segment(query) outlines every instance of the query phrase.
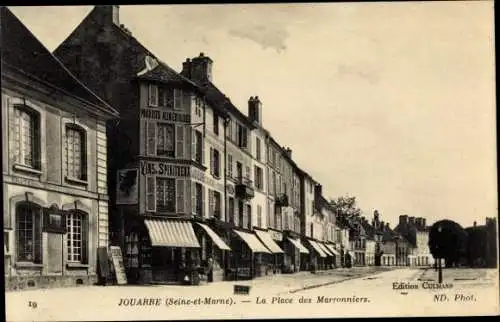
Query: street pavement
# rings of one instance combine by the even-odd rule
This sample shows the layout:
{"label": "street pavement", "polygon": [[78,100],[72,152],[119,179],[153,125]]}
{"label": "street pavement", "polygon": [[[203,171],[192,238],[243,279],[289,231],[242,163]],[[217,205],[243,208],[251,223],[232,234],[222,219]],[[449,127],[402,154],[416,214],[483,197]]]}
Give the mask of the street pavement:
{"label": "street pavement", "polygon": [[[6,312],[8,321],[47,320],[147,320],[164,319],[278,318],[336,317],[345,316],[355,317],[372,316],[423,316],[460,314],[465,315],[482,315],[486,313],[498,313],[498,276],[496,271],[485,273],[494,279],[480,285],[472,284],[466,280],[454,281],[451,289],[423,289],[420,279],[425,270],[408,268],[387,270],[376,268],[353,268],[335,270],[321,274],[312,274],[308,272],[287,275],[267,276],[249,281],[221,282],[192,286],[155,285],[151,286],[100,286],[34,290],[6,293]],[[407,282],[418,285],[420,289],[394,290],[392,284],[396,282]],[[251,286],[249,295],[233,295],[234,284]],[[132,306],[129,298],[139,299],[149,305]],[[125,307],[119,303],[129,303]]]}

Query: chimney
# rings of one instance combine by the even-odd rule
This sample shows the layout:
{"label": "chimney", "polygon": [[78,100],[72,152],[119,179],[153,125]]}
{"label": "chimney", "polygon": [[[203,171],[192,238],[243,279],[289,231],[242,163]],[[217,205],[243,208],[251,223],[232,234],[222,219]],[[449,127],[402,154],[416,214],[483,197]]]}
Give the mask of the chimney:
{"label": "chimney", "polygon": [[213,62],[207,55],[206,57],[202,51],[198,57],[193,58],[191,61],[189,75],[190,73],[190,79],[199,84],[204,84],[212,81],[212,68]]}
{"label": "chimney", "polygon": [[477,227],[477,223],[475,220],[473,223],[473,227],[476,228]]}
{"label": "chimney", "polygon": [[384,230],[385,226],[384,225],[384,221],[381,221],[380,224],[380,229],[383,230]]}
{"label": "chimney", "polygon": [[120,26],[119,15],[119,5],[98,5],[94,8],[96,15],[97,13],[97,19],[99,23],[103,25],[106,24],[114,24],[118,26]]}
{"label": "chimney", "polygon": [[285,150],[285,151],[287,155],[291,160],[292,157],[292,151],[288,146]]}
{"label": "chimney", "polygon": [[408,215],[400,215],[399,218],[399,224],[402,225],[407,225],[408,223]]}
{"label": "chimney", "polygon": [[388,223],[386,223],[385,228],[388,230],[390,230],[390,224]]}
{"label": "chimney", "polygon": [[409,218],[409,224],[411,225],[415,225],[416,224],[415,219],[415,218],[416,217],[412,216],[410,217]]}
{"label": "chimney", "polygon": [[184,63],[183,61],[181,75],[189,79],[191,78],[191,59],[189,58],[188,57]]}
{"label": "chimney", "polygon": [[314,187],[314,195],[315,205],[318,206],[322,196],[322,185],[318,184],[317,183]]}
{"label": "chimney", "polygon": [[422,223],[422,227],[425,228],[426,228],[426,219],[425,218],[421,218]]}
{"label": "chimney", "polygon": [[256,97],[251,97],[248,101],[248,114],[250,121],[255,122],[260,125],[262,125],[262,104],[258,96],[254,96]]}

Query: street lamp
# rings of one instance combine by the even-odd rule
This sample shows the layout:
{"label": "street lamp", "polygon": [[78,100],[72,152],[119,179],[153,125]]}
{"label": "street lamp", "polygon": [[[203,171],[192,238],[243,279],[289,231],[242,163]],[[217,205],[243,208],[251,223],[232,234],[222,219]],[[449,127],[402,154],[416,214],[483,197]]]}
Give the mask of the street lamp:
{"label": "street lamp", "polygon": [[[441,283],[442,283],[442,265],[441,256],[438,256],[438,282]],[[437,231],[440,235],[442,231],[442,227],[440,226],[438,226]]]}

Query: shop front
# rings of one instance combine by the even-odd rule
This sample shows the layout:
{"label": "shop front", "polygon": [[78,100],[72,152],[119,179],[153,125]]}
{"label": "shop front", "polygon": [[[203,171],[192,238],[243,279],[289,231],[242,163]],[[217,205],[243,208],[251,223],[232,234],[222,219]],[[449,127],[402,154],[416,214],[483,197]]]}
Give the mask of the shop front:
{"label": "shop front", "polygon": [[273,239],[271,235],[267,231],[255,229],[255,233],[261,242],[270,250],[270,254],[263,254],[258,256],[262,256],[262,265],[260,265],[260,269],[257,270],[257,276],[268,275],[271,270],[278,265],[278,257],[284,254],[284,251],[280,247]]}
{"label": "shop front", "polygon": [[335,268],[341,266],[341,256],[339,251],[337,250],[335,245],[331,243],[325,243],[326,246],[334,256],[334,258],[333,263]]}
{"label": "shop front", "polygon": [[307,240],[307,244],[310,245],[310,270],[314,272],[314,271],[319,270],[324,270],[325,266],[325,261],[327,257],[327,255],[322,249],[314,240],[308,239]]}
{"label": "shop front", "polygon": [[287,237],[288,242],[295,248],[299,255],[298,254],[299,258],[300,261],[298,266],[297,269],[301,271],[308,270],[308,266],[310,253],[308,249],[302,244],[299,238]]}
{"label": "shop front", "polygon": [[[280,274],[285,263],[285,251],[283,250],[283,253],[274,254],[273,256],[271,265],[273,274]],[[282,231],[276,230],[270,228],[267,232],[271,237],[274,242],[282,249],[283,249],[283,233]]]}
{"label": "shop front", "polygon": [[138,218],[130,225],[125,233],[124,260],[128,282],[134,284],[195,284],[199,283],[199,275],[201,268],[200,244],[196,236],[191,222],[187,220],[171,219],[146,218],[142,220]]}
{"label": "shop front", "polygon": [[212,230],[208,224],[200,222],[195,222],[194,224],[195,232],[201,244],[201,264],[203,273],[206,277],[207,282],[223,281],[225,277],[225,263],[226,253],[231,251],[231,249],[221,237],[213,230]]}
{"label": "shop front", "polygon": [[258,275],[257,272],[264,263],[262,254],[272,254],[272,252],[260,241],[254,233],[238,230],[233,230],[235,238],[233,238],[231,242],[232,254],[230,257],[230,264],[231,268],[228,274],[228,279],[238,280],[251,279]]}
{"label": "shop front", "polygon": [[317,244],[327,256],[325,260],[325,269],[332,269],[333,267],[334,259],[335,255],[329,250],[325,243],[321,242],[318,241]]}

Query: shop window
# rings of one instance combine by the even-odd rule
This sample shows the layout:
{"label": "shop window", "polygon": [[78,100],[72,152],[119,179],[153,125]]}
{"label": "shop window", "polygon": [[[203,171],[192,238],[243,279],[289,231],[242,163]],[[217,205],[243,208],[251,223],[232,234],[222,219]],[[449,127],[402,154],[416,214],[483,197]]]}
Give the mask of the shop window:
{"label": "shop window", "polygon": [[14,110],[15,119],[14,120],[14,131],[13,135],[14,139],[14,146],[15,162],[20,165],[37,170],[41,170],[40,153],[40,115],[34,110],[23,105],[21,106],[16,106]]}
{"label": "shop window", "polygon": [[80,210],[70,210],[66,215],[67,243],[67,258],[68,262],[74,262],[88,264],[88,214]]}
{"label": "shop window", "polygon": [[16,205],[16,231],[17,261],[22,262],[29,262],[41,264],[42,262],[42,207],[32,202],[21,202]]}
{"label": "shop window", "polygon": [[74,124],[68,124],[66,127],[65,150],[66,162],[66,177],[69,179],[76,179],[86,181],[87,179],[87,162],[86,139],[86,135],[84,129]]}

